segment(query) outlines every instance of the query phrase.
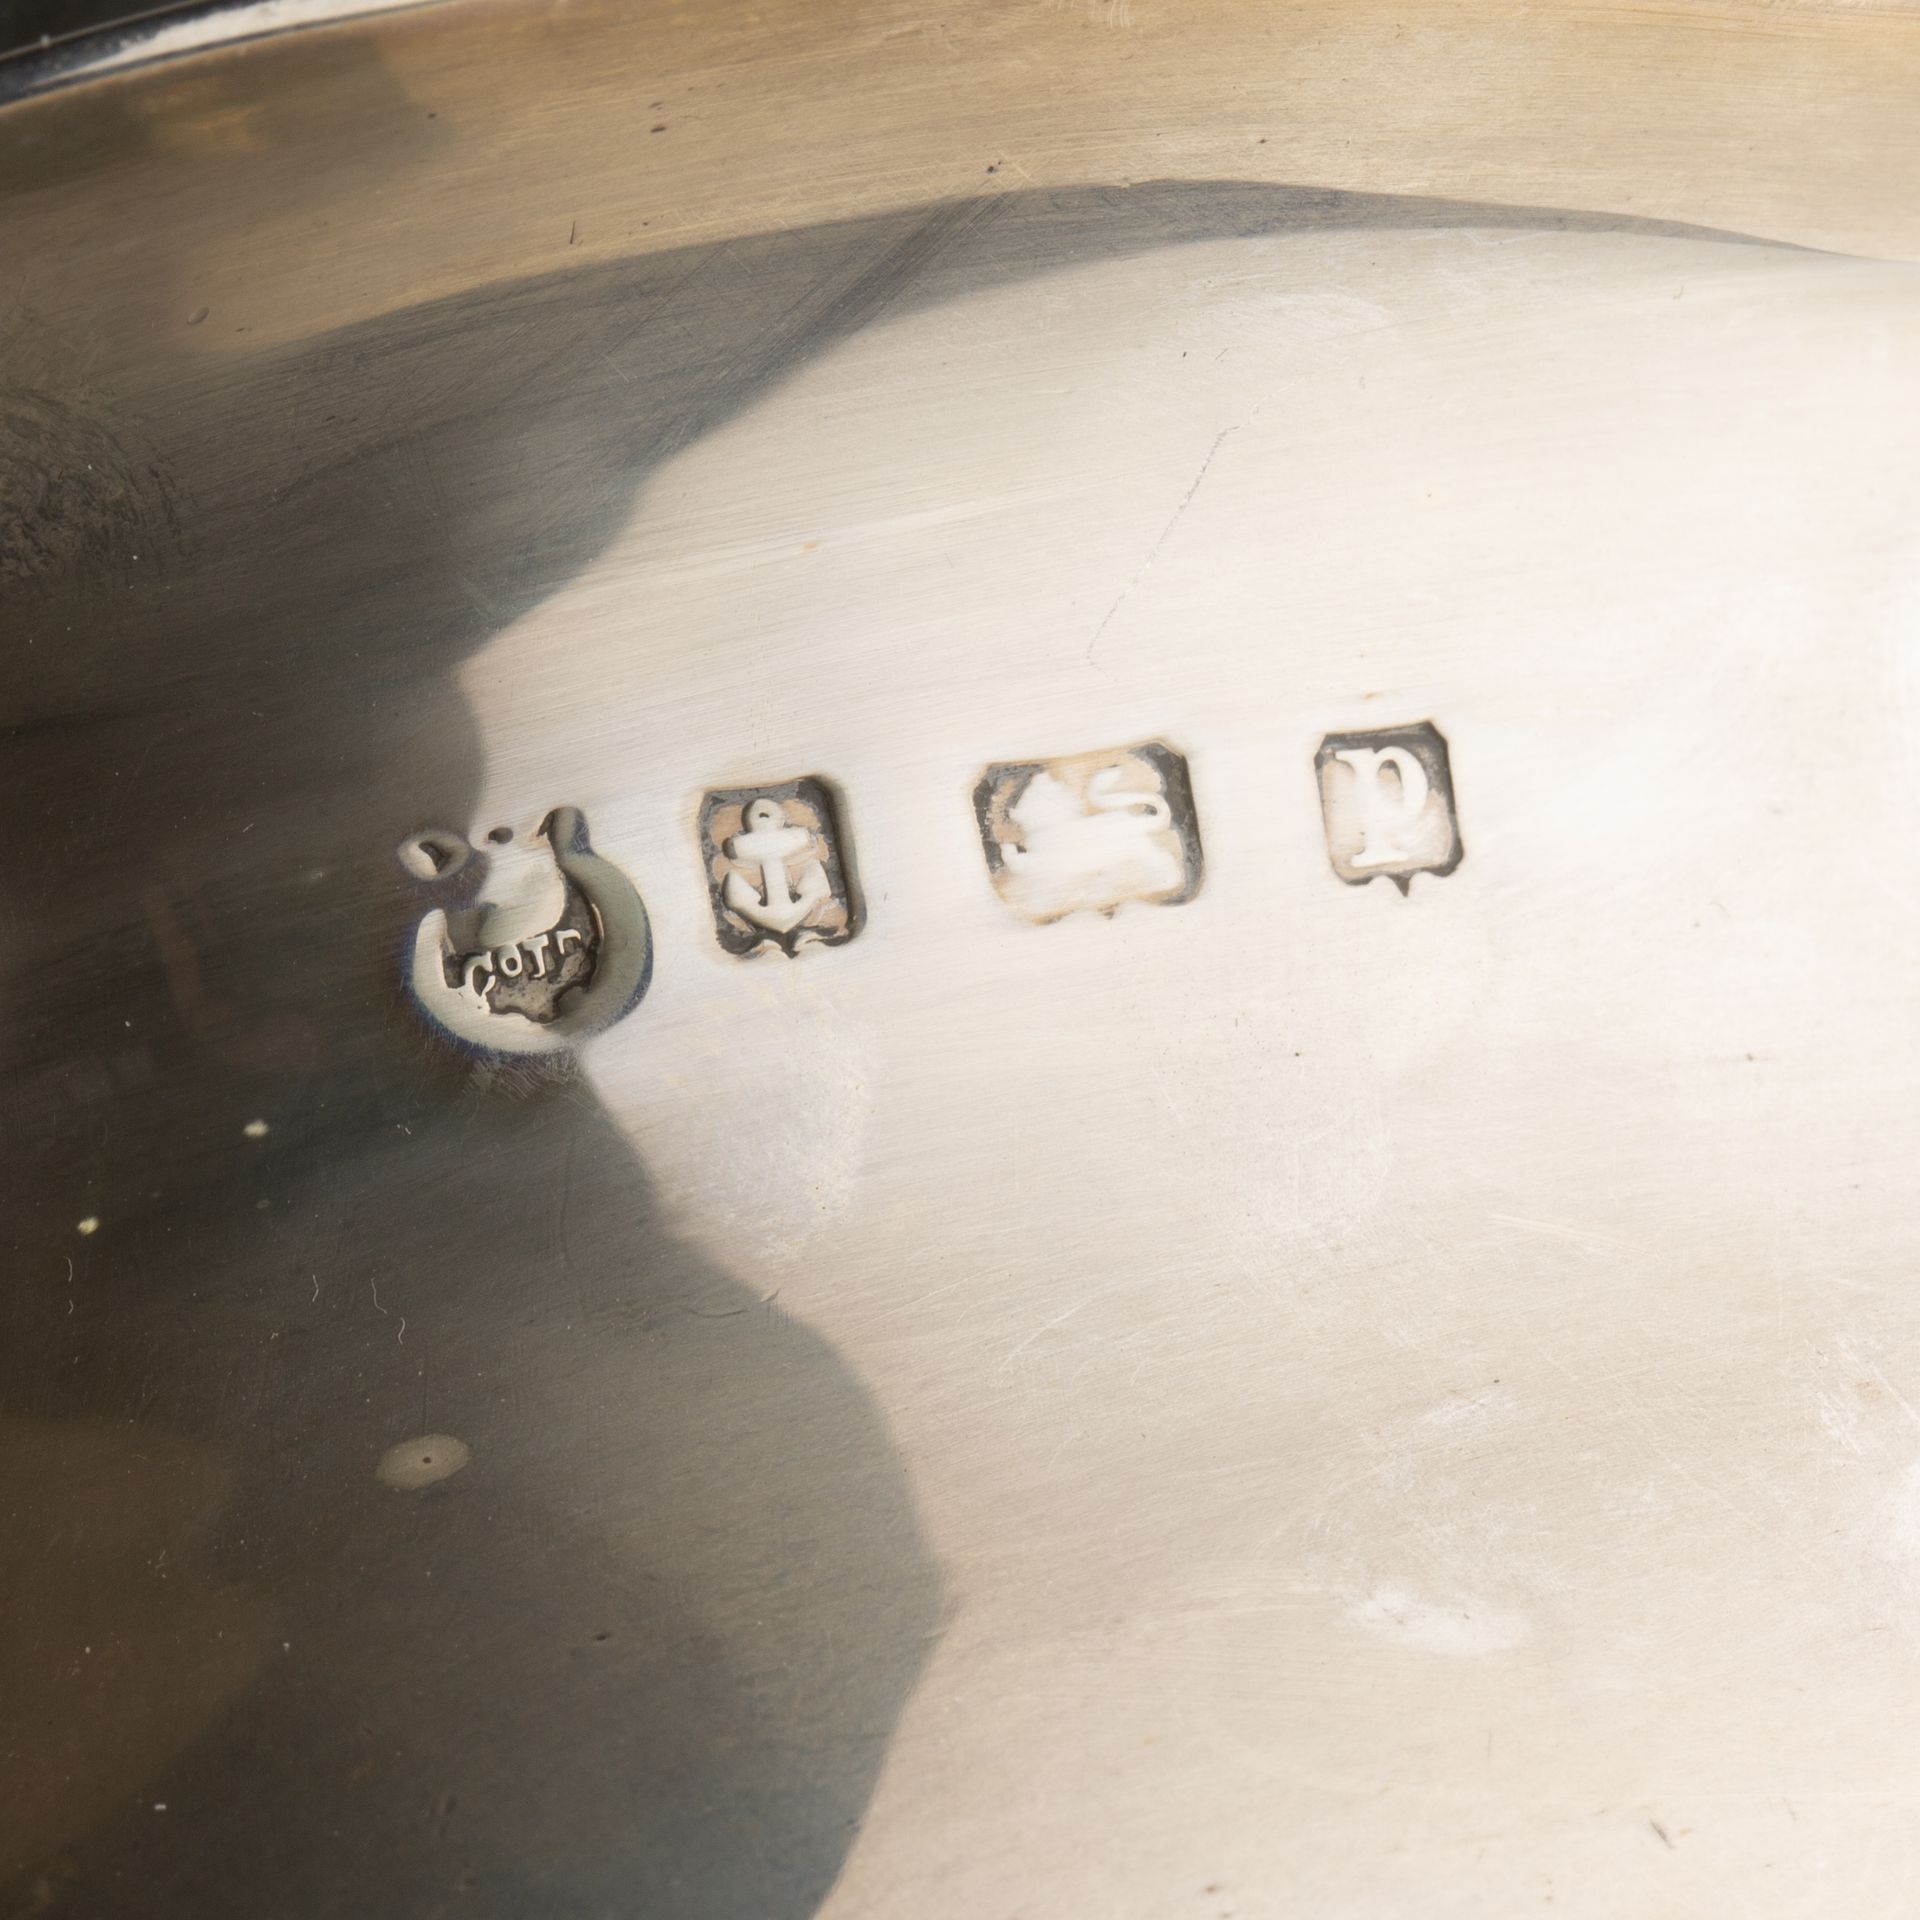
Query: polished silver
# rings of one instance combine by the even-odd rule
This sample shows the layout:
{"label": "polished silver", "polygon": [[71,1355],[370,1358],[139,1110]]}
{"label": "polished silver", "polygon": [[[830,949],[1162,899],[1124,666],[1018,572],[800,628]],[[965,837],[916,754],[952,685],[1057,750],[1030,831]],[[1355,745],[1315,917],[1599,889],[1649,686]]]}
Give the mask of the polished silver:
{"label": "polished silver", "polygon": [[1920,620],[1920,36],[1887,5],[1025,5],[453,3],[183,48],[0,109],[0,1136],[0,1910],[98,1920],[872,1920],[1912,1916],[1920,1609],[1920,1296],[1915,1289]]}

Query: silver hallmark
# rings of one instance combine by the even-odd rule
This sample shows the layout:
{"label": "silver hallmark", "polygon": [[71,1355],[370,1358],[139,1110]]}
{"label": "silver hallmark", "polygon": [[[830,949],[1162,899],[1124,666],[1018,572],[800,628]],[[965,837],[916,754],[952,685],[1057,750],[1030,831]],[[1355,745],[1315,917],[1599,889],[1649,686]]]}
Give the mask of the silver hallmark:
{"label": "silver hallmark", "polygon": [[559,1052],[620,1019],[644,993],[651,971],[651,930],[638,891],[617,867],[592,851],[580,810],[566,806],[549,812],[528,837],[495,827],[479,848],[457,833],[436,829],[414,834],[398,849],[402,867],[437,896],[416,927],[408,971],[409,985],[419,1007],[439,1028],[487,1052],[524,1055]]}
{"label": "silver hallmark", "polygon": [[831,788],[820,778],[804,777],[779,784],[707,791],[700,809],[699,828],[717,940],[725,951],[744,957],[774,948],[792,957],[809,945],[842,945],[859,931],[862,915],[846,833]]}
{"label": "silver hallmark", "polygon": [[1172,906],[1193,898],[1202,882],[1203,856],[1186,760],[1162,741],[1150,741],[1120,748],[1041,761],[989,765],[974,792],[974,806],[992,885],[1010,908],[1031,921],[1045,924],[1082,910],[1111,915],[1129,901]]}
{"label": "silver hallmark", "polygon": [[1357,886],[1384,875],[1406,894],[1416,873],[1451,874],[1464,856],[1457,818],[1447,742],[1431,722],[1411,726],[1325,736],[1315,757],[1330,858],[1338,878]]}

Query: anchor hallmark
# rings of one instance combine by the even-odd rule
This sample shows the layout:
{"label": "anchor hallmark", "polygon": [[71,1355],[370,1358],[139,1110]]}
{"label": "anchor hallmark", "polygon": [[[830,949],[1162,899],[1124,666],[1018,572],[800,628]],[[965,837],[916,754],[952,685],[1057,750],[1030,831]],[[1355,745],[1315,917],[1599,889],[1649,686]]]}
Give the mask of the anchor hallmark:
{"label": "anchor hallmark", "polygon": [[698,820],[718,941],[724,951],[744,957],[775,948],[792,958],[809,945],[842,945],[858,932],[862,917],[848,842],[832,790],[816,776],[781,783],[706,792]]}
{"label": "anchor hallmark", "polygon": [[1360,886],[1379,876],[1389,877],[1405,896],[1416,873],[1451,874],[1465,857],[1458,826],[1447,741],[1430,721],[1411,726],[1325,736],[1315,756],[1330,858],[1339,879]]}

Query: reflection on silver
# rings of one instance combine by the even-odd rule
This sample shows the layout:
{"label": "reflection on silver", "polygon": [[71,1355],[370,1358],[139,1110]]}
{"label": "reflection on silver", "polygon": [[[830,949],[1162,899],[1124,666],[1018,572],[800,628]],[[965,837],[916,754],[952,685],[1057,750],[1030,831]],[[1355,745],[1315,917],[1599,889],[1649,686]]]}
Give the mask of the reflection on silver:
{"label": "reflection on silver", "polygon": [[[898,10],[552,7],[502,1],[331,30],[82,88],[16,115],[0,256],[32,265],[5,340],[28,577],[1,586],[10,671],[2,877],[12,1258],[0,1321],[8,1723],[53,1730],[0,1763],[0,1913],[1245,1913],[1275,1886],[1331,1911],[1530,1911],[1550,1892],[1589,1918],[1706,1873],[1749,1920],[1911,1911],[1912,1744],[1897,1711],[1920,1579],[1911,1159],[1920,1030],[1904,1015],[1919,932],[1887,848],[1919,831],[1912,534],[1920,283],[1897,189],[1916,47],[1892,9],[1013,7],[890,35]],[[670,877],[672,996],[588,1048],[590,1071],[464,1074],[462,1052],[545,1024],[506,1002],[558,943],[552,894],[482,925],[510,878],[463,801],[476,790],[570,799]],[[703,788],[824,765],[845,771],[876,913],[900,936],[796,967],[696,965],[710,908],[686,840]],[[986,845],[961,790],[990,762],[1139,740],[1176,725],[1195,765],[1210,870],[1193,908],[1031,934],[976,861],[1151,899],[1086,852],[1093,783]],[[1389,910],[1354,883],[1433,856],[1388,724],[1434,718],[1461,753],[1480,879]],[[452,924],[420,974],[481,1037],[395,1045],[393,997],[420,913]],[[408,831],[465,833],[397,898],[387,861]],[[1127,837],[1153,880],[1168,788],[1146,781]],[[1812,244],[1803,252],[1616,216],[1631,205]],[[1516,206],[1363,191],[1470,182]]]}

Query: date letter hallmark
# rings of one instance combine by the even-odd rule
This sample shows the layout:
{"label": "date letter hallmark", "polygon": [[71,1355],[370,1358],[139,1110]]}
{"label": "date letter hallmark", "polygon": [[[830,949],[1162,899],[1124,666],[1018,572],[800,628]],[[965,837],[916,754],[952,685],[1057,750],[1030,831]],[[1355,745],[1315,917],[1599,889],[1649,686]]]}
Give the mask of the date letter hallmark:
{"label": "date letter hallmark", "polygon": [[819,778],[807,777],[768,786],[708,791],[701,805],[699,827],[717,939],[726,952],[745,957],[772,949],[794,958],[804,947],[842,945],[858,932],[863,915],[852,871],[851,849],[831,789]]}
{"label": "date letter hallmark", "polygon": [[992,884],[1006,904],[1023,917],[1043,925],[1084,909],[1111,916],[1128,901],[1175,906],[1193,898],[1201,883],[1203,859],[1186,760],[1163,742],[1151,741],[1123,748],[1038,762],[989,765],[974,792],[975,811]]}
{"label": "date letter hallmark", "polygon": [[1465,857],[1457,819],[1447,743],[1431,722],[1413,726],[1325,736],[1315,757],[1330,858],[1339,879],[1356,886],[1385,875],[1406,895],[1416,874],[1450,875]]}
{"label": "date letter hallmark", "polygon": [[415,834],[398,850],[401,864],[436,899],[417,925],[407,977],[413,998],[433,1025],[484,1052],[519,1056],[560,1053],[619,1019],[642,997],[650,978],[652,951],[648,919],[639,894],[625,874],[590,848],[584,819],[576,808],[556,808],[525,839],[503,826],[488,833],[482,850],[458,834],[437,829]]}

